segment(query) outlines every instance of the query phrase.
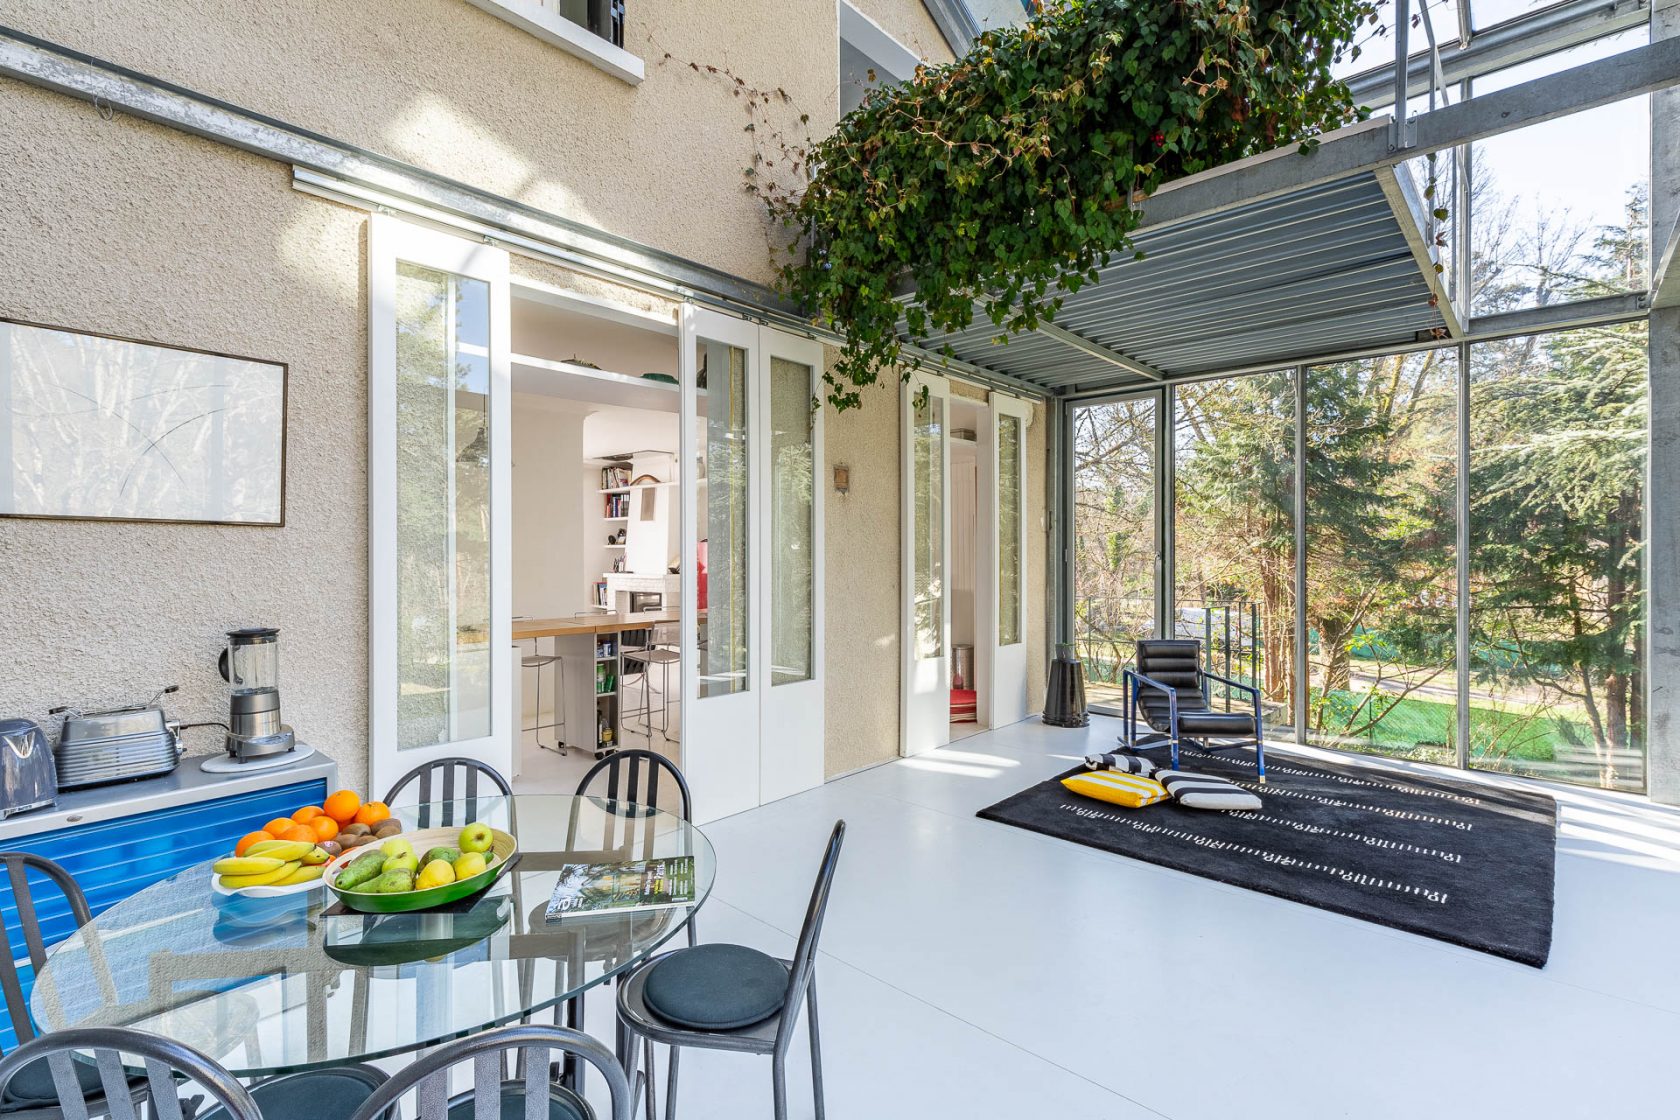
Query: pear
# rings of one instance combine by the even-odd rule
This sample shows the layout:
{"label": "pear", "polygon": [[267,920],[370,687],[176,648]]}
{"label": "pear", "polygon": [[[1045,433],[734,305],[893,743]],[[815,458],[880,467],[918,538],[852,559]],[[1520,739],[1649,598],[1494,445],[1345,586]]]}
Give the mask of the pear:
{"label": "pear", "polygon": [[415,882],[415,890],[422,890],[449,884],[456,881],[454,866],[449,861],[442,859],[435,859],[426,864]]}

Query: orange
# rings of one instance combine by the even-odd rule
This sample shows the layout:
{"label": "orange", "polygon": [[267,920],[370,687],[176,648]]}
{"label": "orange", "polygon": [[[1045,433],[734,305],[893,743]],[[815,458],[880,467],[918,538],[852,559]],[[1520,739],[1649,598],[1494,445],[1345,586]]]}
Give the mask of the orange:
{"label": "orange", "polygon": [[305,826],[312,830],[318,843],[334,839],[339,834],[339,827],[336,821],[323,813],[308,820]]}
{"label": "orange", "polygon": [[340,790],[329,796],[324,803],[324,812],[341,826],[351,823],[361,807],[360,797],[354,792],[349,790]]}
{"label": "orange", "polygon": [[309,825],[303,824],[294,824],[281,835],[279,839],[290,841],[302,841],[314,844],[318,842],[316,830]]}
{"label": "orange", "polygon": [[279,817],[270,821],[263,827],[263,831],[269,834],[272,838],[283,839],[283,833],[296,826],[296,822],[287,817]]}
{"label": "orange", "polygon": [[306,823],[323,814],[322,808],[315,806],[306,806],[295,811],[291,816],[292,821],[299,823]]}
{"label": "orange", "polygon": [[243,856],[248,848],[256,843],[277,838],[266,831],[257,831],[246,834],[237,843],[234,850],[236,856]]}
{"label": "orange", "polygon": [[361,806],[355,817],[355,822],[371,826],[389,818],[391,814],[389,809],[384,803],[376,801],[370,801]]}

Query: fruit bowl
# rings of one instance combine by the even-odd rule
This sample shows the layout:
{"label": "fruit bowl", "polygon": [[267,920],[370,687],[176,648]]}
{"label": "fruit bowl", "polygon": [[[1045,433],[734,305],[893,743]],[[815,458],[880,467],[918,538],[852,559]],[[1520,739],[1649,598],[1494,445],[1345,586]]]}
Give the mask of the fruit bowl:
{"label": "fruit bowl", "polygon": [[[491,828],[491,849],[484,854],[488,864],[481,872],[441,885],[390,893],[378,892],[366,889],[371,883],[358,884],[357,890],[338,887],[338,879],[349,865],[368,852],[380,850],[371,846],[354,848],[342,853],[327,864],[322,880],[339,900],[350,909],[364,913],[385,914],[423,910],[451,903],[475,894],[495,882],[508,867],[517,850],[516,840],[510,833]],[[405,832],[399,838],[408,842],[416,853],[423,853],[433,848],[455,846],[461,834],[461,828],[445,827]]]}

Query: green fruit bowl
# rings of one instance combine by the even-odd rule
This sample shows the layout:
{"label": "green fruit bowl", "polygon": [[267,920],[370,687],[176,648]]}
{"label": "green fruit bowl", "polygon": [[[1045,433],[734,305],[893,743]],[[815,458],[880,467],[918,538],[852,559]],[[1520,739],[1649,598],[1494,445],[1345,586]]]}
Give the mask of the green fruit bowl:
{"label": "green fruit bowl", "polygon": [[[507,832],[491,829],[491,849],[485,855],[489,865],[480,873],[439,886],[398,892],[378,892],[365,889],[373,883],[358,884],[358,889],[341,889],[336,882],[343,870],[366,852],[380,850],[379,845],[369,844],[346,850],[327,864],[323,879],[329,890],[349,908],[362,913],[387,914],[424,910],[454,902],[472,895],[494,883],[508,867],[517,850],[516,839]],[[458,847],[461,828],[447,827],[406,832],[395,838],[408,841],[417,857],[436,847]]]}

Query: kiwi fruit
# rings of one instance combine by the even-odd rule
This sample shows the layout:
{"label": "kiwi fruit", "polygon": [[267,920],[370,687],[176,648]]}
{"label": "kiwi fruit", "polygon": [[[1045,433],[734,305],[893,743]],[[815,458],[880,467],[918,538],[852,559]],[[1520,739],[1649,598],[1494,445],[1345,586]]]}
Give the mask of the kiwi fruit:
{"label": "kiwi fruit", "polygon": [[388,818],[378,823],[374,830],[374,835],[382,840],[398,834],[402,831],[402,824],[394,818]]}
{"label": "kiwi fruit", "polygon": [[372,830],[368,825],[357,822],[345,826],[338,834],[342,837],[371,834]]}

